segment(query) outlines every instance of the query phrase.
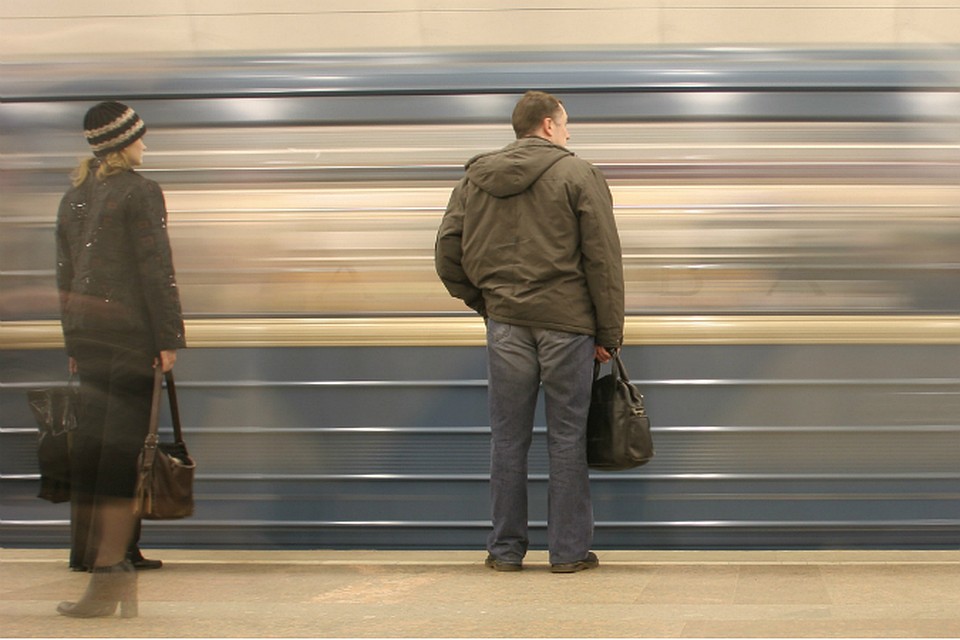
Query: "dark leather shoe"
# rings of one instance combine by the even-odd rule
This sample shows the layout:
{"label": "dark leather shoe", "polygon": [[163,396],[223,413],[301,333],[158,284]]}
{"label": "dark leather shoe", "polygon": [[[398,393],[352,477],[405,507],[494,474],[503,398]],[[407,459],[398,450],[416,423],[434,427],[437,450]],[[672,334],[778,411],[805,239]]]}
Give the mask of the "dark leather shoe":
{"label": "dark leather shoe", "polygon": [[557,563],[551,565],[551,572],[556,573],[572,573],[599,567],[599,560],[595,553],[589,551],[587,556],[582,560],[576,562],[566,563]]}
{"label": "dark leather shoe", "polygon": [[163,563],[161,560],[152,560],[144,558],[142,554],[138,552],[136,553],[128,553],[127,558],[136,570],[147,570],[158,569],[162,567]]}
{"label": "dark leather shoe", "polygon": [[485,561],[485,566],[497,571],[510,572],[522,570],[522,563],[511,563],[498,560],[489,554]]}
{"label": "dark leather shoe", "polygon": [[160,560],[154,560],[143,558],[139,560],[132,561],[133,566],[138,570],[145,570],[158,569],[163,566],[163,562]]}

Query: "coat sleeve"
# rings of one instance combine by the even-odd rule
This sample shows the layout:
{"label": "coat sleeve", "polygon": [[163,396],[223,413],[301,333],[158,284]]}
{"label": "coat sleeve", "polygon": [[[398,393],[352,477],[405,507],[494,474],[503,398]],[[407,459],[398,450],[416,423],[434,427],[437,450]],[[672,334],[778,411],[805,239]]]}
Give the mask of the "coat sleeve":
{"label": "coat sleeve", "polygon": [[156,347],[159,351],[179,349],[186,346],[185,333],[178,287],[176,281],[167,229],[167,213],[161,188],[155,182],[147,181],[144,189],[139,190],[136,197],[140,201],[132,203],[130,231],[141,283]]}
{"label": "coat sleeve", "polygon": [[[74,273],[73,263],[69,243],[64,226],[64,217],[68,208],[66,195],[59,206],[56,227],[56,280],[58,291],[61,325],[66,316]],[[73,350],[71,342],[65,332],[65,343],[68,356],[73,356]]]}
{"label": "coat sleeve", "polygon": [[481,290],[469,279],[462,265],[463,251],[462,239],[465,213],[462,196],[466,180],[462,180],[452,193],[438,232],[435,247],[435,267],[438,275],[451,296],[461,299],[469,307],[482,316],[486,315],[484,299]]}
{"label": "coat sleeve", "polygon": [[581,238],[582,262],[595,312],[597,326],[596,341],[601,347],[616,348],[622,346],[625,309],[625,294],[621,245],[613,212],[612,197],[602,173],[590,165],[577,201]]}

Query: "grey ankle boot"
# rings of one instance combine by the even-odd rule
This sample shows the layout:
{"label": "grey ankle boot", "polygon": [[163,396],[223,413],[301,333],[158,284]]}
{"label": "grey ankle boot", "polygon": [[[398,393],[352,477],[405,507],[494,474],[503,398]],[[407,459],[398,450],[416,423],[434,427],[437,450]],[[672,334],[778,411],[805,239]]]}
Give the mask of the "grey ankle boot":
{"label": "grey ankle boot", "polygon": [[100,617],[113,615],[119,603],[121,617],[129,618],[138,616],[137,587],[137,576],[135,568],[128,560],[109,567],[94,567],[85,595],[77,602],[61,602],[57,609],[58,613],[66,616],[84,618]]}

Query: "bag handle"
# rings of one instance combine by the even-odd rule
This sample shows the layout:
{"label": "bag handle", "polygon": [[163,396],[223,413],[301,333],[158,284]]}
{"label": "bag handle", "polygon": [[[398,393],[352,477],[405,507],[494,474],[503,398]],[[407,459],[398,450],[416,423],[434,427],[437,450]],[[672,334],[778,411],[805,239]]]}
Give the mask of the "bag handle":
{"label": "bag handle", "polygon": [[156,368],[154,372],[154,377],[151,410],[149,424],[148,438],[151,436],[157,437],[159,417],[159,407],[163,375],[161,369]]}
{"label": "bag handle", "polygon": [[149,460],[145,464],[152,465],[156,447],[159,440],[158,434],[160,397],[162,392],[163,380],[166,379],[169,400],[175,441],[183,444],[183,439],[174,379],[172,371],[164,373],[159,366],[154,369],[154,379],[152,400],[148,434],[145,441],[145,446],[148,450]]}
{"label": "bag handle", "polygon": [[613,358],[616,364],[617,370],[618,368],[619,378],[623,381],[629,383],[630,381],[626,368],[620,356],[619,350],[613,353]]}
{"label": "bag handle", "polygon": [[169,371],[164,374],[165,378],[170,405],[172,423],[174,432],[174,438],[177,443],[184,443],[183,439],[174,377],[173,372]]}
{"label": "bag handle", "polygon": [[163,373],[160,367],[154,368],[154,378],[149,426],[142,451],[141,476],[152,468],[156,455],[159,438],[158,437],[159,406],[162,387]]}

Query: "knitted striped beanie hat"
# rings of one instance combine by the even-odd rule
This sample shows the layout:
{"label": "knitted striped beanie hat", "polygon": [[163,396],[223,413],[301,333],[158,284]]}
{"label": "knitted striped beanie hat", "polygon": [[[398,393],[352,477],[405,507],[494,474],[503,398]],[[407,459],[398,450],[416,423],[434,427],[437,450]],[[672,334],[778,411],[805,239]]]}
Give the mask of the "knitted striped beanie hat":
{"label": "knitted striped beanie hat", "polygon": [[126,105],[113,101],[107,101],[98,104],[87,111],[84,120],[84,127],[87,140],[92,147],[95,156],[104,157],[110,153],[121,150],[134,142],[146,133],[146,126],[134,110]]}

